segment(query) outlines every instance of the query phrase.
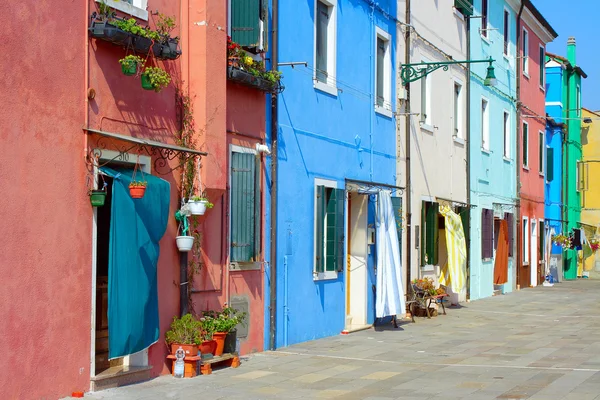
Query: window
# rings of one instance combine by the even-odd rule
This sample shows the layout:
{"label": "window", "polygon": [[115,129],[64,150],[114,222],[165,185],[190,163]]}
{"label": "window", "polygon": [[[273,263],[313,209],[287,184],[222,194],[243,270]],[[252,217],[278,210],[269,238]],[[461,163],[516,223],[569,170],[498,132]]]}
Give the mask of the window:
{"label": "window", "polygon": [[505,213],[504,215],[504,219],[506,220],[508,228],[508,256],[513,258],[514,254],[514,215],[511,213]]}
{"label": "window", "polygon": [[[428,127],[432,127],[431,108],[431,75],[425,75],[421,80],[421,114],[420,118],[422,124]],[[426,60],[421,62],[427,62]]]}
{"label": "window", "polygon": [[504,111],[503,116],[503,121],[504,143],[504,156],[506,159],[510,159],[510,145],[511,147],[510,138],[510,114],[506,111]]}
{"label": "window", "polygon": [[343,271],[344,259],[344,251],[345,193],[344,189],[336,189],[336,182],[317,180],[315,189],[315,262],[313,272],[315,279],[336,279],[337,273]]}
{"label": "window", "polygon": [[454,5],[455,9],[465,16],[472,16],[473,14],[473,0],[454,0]]}
{"label": "window", "polygon": [[576,112],[578,117],[582,116],[581,115],[581,92],[580,87],[578,84],[576,87]]}
{"label": "window", "polygon": [[259,176],[260,170],[257,166],[256,154],[253,150],[234,146],[231,153],[231,165],[230,200],[231,204],[230,255],[231,262],[257,262],[260,251],[260,197]]}
{"label": "window", "polygon": [[545,166],[545,139],[544,132],[540,131],[539,130],[538,141],[538,161],[539,165],[538,170],[540,175],[544,176]]}
{"label": "window", "polygon": [[523,42],[522,46],[523,68],[523,74],[527,76],[529,76],[529,43],[528,31],[525,29],[523,29]]}
{"label": "window", "polygon": [[438,263],[438,251],[439,229],[438,219],[439,215],[439,204],[435,202],[429,202],[423,201],[422,204],[421,241],[421,264],[424,265],[430,264],[435,265]]}
{"label": "window", "polygon": [[263,41],[264,35],[263,31],[264,24],[261,18],[261,0],[230,0],[229,19],[230,17],[229,33],[233,41],[241,45],[249,48],[264,49]]}
{"label": "window", "polygon": [[488,36],[487,30],[488,26],[488,0],[482,0],[482,8],[481,13],[482,15],[481,22],[482,20],[481,33],[482,36],[487,38]]}
{"label": "window", "polygon": [[482,259],[493,259],[494,243],[494,223],[493,210],[489,209],[482,209]]}
{"label": "window", "polygon": [[523,122],[522,129],[522,157],[523,167],[528,169],[528,148],[529,150],[528,145],[529,144],[528,139],[528,124],[525,122]]}
{"label": "window", "polygon": [[545,91],[545,50],[543,46],[539,46],[539,78],[540,88],[544,89]]}
{"label": "window", "polygon": [[390,44],[391,40],[391,36],[377,27],[376,36],[376,49],[377,53],[376,60],[376,110],[379,112],[391,117],[391,89],[392,85],[391,70],[391,49]]}
{"label": "window", "polygon": [[522,245],[523,251],[523,263],[528,264],[529,262],[529,235],[530,235],[528,222],[529,222],[527,217],[523,218],[523,223],[522,227],[523,233],[522,238],[523,236],[523,241]]}
{"label": "window", "polygon": [[489,124],[489,112],[488,101],[482,98],[481,105],[481,115],[482,137],[482,149],[489,151],[490,147]]}
{"label": "window", "polygon": [[587,164],[578,160],[576,164],[576,189],[578,192],[581,191],[588,190],[586,182],[586,174]]}
{"label": "window", "polygon": [[315,87],[333,95],[337,95],[335,76],[336,60],[335,62],[336,48],[336,0],[317,0],[315,4]]}
{"label": "window", "polygon": [[134,17],[148,21],[147,0],[123,0],[125,1],[117,0],[96,0],[97,4],[103,2],[112,8],[123,12]]}
{"label": "window", "polygon": [[510,15],[509,11],[505,9],[504,12],[503,26],[504,30],[503,34],[504,42],[504,47],[503,54],[507,56],[509,55],[509,49],[510,19]]}
{"label": "window", "polygon": [[546,147],[546,181],[550,183],[553,179],[554,175],[554,149],[550,147]]}
{"label": "window", "polygon": [[462,86],[458,82],[454,82],[454,112],[453,116],[454,130],[454,137],[459,139],[463,139],[462,126],[463,126],[462,117],[462,108],[463,110],[462,101]]}

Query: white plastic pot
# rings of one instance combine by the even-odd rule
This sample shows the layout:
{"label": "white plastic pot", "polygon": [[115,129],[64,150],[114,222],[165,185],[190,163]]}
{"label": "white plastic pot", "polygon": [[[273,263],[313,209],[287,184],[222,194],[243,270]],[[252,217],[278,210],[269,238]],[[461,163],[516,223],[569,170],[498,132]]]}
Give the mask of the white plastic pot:
{"label": "white plastic pot", "polygon": [[177,236],[176,239],[176,243],[179,251],[182,252],[188,252],[192,249],[194,241],[194,237],[192,236]]}
{"label": "white plastic pot", "polygon": [[206,206],[207,202],[204,200],[197,201],[189,200],[187,204],[188,204],[190,210],[192,215],[204,215],[204,214],[206,210]]}

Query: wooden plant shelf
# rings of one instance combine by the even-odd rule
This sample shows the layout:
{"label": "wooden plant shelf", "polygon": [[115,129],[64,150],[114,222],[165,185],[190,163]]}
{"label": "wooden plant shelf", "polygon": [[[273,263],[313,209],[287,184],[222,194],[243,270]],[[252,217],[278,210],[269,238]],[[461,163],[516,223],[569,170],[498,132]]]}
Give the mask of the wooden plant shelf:
{"label": "wooden plant shelf", "polygon": [[[192,377],[196,376],[196,370],[188,367],[191,363],[199,365],[201,375],[210,375],[212,372],[212,365],[215,364],[227,367],[236,368],[240,366],[239,356],[236,354],[228,353],[220,356],[213,357],[213,358],[204,360],[199,356],[185,357],[184,361],[186,365],[185,372],[185,377]],[[173,360],[173,369],[174,369],[176,357],[173,355],[168,355],[167,358]]]}

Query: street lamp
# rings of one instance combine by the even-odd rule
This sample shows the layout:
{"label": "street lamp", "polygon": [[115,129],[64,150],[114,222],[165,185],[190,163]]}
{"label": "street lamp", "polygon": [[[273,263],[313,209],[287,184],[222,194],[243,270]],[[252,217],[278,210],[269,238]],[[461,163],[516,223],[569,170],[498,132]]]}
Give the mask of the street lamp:
{"label": "street lamp", "polygon": [[426,62],[410,64],[404,64],[399,68],[401,69],[400,73],[404,85],[418,80],[426,76],[436,70],[441,68],[445,71],[447,71],[450,65],[457,64],[484,63],[486,62],[490,64],[487,68],[487,73],[484,82],[484,86],[495,86],[497,82],[495,75],[495,71],[492,63],[495,61],[490,56],[489,59],[477,60],[454,61],[440,62]]}

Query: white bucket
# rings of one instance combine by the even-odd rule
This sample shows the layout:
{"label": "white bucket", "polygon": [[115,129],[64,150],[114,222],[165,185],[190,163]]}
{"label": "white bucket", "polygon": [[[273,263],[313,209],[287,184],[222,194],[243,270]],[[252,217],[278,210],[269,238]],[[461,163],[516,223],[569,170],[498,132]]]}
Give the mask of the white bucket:
{"label": "white bucket", "polygon": [[182,252],[188,252],[192,249],[194,241],[194,237],[192,236],[180,236],[176,237],[176,243],[179,251]]}
{"label": "white bucket", "polygon": [[206,206],[207,202],[205,200],[197,201],[189,200],[187,204],[188,204],[190,211],[192,215],[204,215],[204,214],[206,210]]}

